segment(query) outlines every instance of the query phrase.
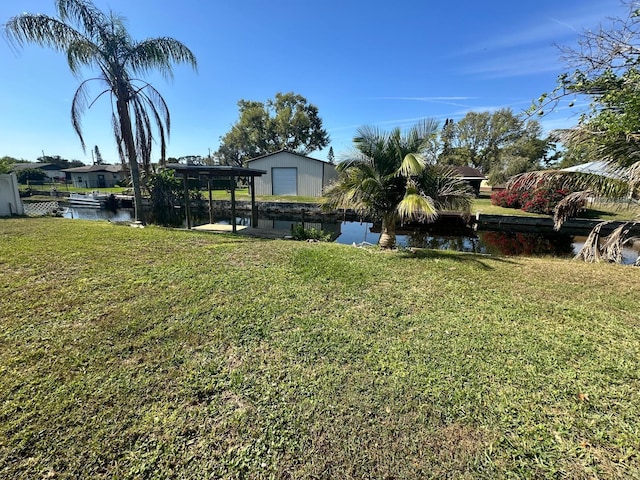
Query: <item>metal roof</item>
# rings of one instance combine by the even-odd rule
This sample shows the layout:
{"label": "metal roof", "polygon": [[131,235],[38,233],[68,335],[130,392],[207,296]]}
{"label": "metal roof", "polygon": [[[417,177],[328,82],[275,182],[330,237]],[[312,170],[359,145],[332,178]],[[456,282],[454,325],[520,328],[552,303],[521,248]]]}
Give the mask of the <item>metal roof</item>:
{"label": "metal roof", "polygon": [[330,163],[330,162],[314,158],[308,156],[291,150],[283,149],[270,153],[265,154],[245,161],[248,163],[258,160],[261,160],[282,153],[286,153],[297,156],[301,158],[318,162],[329,165],[335,165]]}
{"label": "metal roof", "polygon": [[117,165],[109,164],[103,164],[101,165],[87,165],[79,167],[68,168],[62,170],[63,172],[74,173],[104,172],[119,173],[123,171],[123,168],[121,164],[115,164]]}
{"label": "metal roof", "polygon": [[261,176],[267,173],[267,172],[263,170],[240,167],[235,166],[221,165],[209,166],[211,165],[188,165],[173,163],[166,165],[166,168],[172,169],[179,173],[183,173],[215,177],[246,176],[252,177]]}

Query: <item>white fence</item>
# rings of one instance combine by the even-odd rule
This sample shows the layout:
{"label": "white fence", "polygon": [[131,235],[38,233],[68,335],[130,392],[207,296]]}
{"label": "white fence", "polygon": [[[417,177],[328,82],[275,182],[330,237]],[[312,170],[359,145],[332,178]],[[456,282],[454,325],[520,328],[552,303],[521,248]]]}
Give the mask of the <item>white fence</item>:
{"label": "white fence", "polygon": [[28,216],[33,217],[50,215],[59,212],[61,209],[57,201],[51,202],[46,202],[24,203],[24,213]]}

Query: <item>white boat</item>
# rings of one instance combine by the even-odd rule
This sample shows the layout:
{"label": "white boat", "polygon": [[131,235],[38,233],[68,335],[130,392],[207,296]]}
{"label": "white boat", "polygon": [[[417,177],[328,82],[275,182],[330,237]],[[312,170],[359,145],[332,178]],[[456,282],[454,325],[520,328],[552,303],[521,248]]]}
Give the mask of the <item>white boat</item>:
{"label": "white boat", "polygon": [[109,196],[108,194],[104,194],[97,191],[95,191],[88,193],[71,193],[69,199],[69,205],[76,207],[85,207],[100,208],[104,206]]}

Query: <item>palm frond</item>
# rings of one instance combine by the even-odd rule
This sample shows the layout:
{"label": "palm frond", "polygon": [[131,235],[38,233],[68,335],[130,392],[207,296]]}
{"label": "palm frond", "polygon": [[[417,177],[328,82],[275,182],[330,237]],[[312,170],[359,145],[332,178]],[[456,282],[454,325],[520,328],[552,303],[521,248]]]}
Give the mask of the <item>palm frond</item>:
{"label": "palm frond", "polygon": [[132,72],[141,73],[146,73],[151,70],[159,70],[166,78],[173,78],[173,74],[172,63],[184,63],[193,67],[197,72],[197,61],[195,55],[182,43],[172,38],[164,37],[145,40],[135,45],[131,50],[127,59],[127,63],[131,66]]}
{"label": "palm frond", "polygon": [[74,23],[88,33],[93,37],[98,33],[100,29],[109,23],[109,20],[105,14],[93,5],[93,3],[87,0],[56,0],[56,9],[60,18],[64,22],[69,22]]}
{"label": "palm frond", "polygon": [[623,247],[627,240],[632,223],[626,222],[614,230],[611,234],[607,236],[602,247],[602,258],[607,261],[614,263],[621,263],[623,258]]}
{"label": "palm frond", "polygon": [[98,63],[100,53],[98,47],[92,42],[86,39],[82,39],[70,43],[67,49],[67,58],[70,69],[74,74],[78,74],[82,66],[89,66]]}
{"label": "palm frond", "polygon": [[80,140],[83,151],[85,151],[86,147],[83,136],[81,122],[82,115],[85,112],[89,105],[88,84],[95,79],[89,79],[84,81],[83,81],[77,89],[72,100],[71,117],[73,127]]}
{"label": "palm frond", "polygon": [[397,176],[403,176],[408,177],[417,176],[421,174],[424,169],[425,163],[423,159],[419,154],[413,153],[407,153],[404,157],[400,166],[396,173]]}
{"label": "palm frond", "polygon": [[77,30],[60,20],[41,14],[30,14],[26,13],[15,17],[8,20],[4,27],[4,34],[10,44],[16,48],[21,47],[28,43],[33,43],[40,46],[50,48],[57,51],[66,51],[67,47],[75,42],[86,40],[85,37]]}
{"label": "palm frond", "polygon": [[433,201],[430,197],[421,195],[416,188],[410,188],[405,196],[398,205],[397,210],[399,218],[403,221],[414,221],[432,222],[438,217],[438,213]]}
{"label": "palm frond", "polygon": [[589,190],[570,193],[558,203],[554,212],[554,230],[559,230],[564,222],[571,217],[576,217],[579,213],[583,211],[588,201],[590,201],[593,196],[593,192]]}
{"label": "palm frond", "polygon": [[420,188],[433,199],[435,205],[438,210],[448,210],[459,211],[467,214],[471,211],[471,206],[473,202],[474,194],[472,187],[464,180],[459,175],[456,169],[452,167],[447,167],[431,165],[425,168],[419,180]]}
{"label": "palm frond", "polygon": [[507,184],[507,189],[516,186],[523,188],[533,189],[542,184],[550,184],[560,188],[572,191],[583,191],[590,190],[595,197],[606,198],[623,198],[629,195],[629,183],[626,178],[612,178],[605,176],[591,173],[573,172],[558,170],[546,170],[529,172],[517,175],[511,178]]}
{"label": "palm frond", "polygon": [[606,221],[598,224],[594,227],[585,241],[584,245],[575,257],[575,259],[582,260],[588,263],[597,263],[602,257],[602,251],[600,245],[601,231],[602,227],[610,223],[610,221]]}
{"label": "palm frond", "polygon": [[127,165],[124,144],[124,140],[122,136],[122,132],[119,118],[116,114],[114,109],[112,109],[112,127],[114,134],[114,139],[115,137],[118,152],[122,165]]}

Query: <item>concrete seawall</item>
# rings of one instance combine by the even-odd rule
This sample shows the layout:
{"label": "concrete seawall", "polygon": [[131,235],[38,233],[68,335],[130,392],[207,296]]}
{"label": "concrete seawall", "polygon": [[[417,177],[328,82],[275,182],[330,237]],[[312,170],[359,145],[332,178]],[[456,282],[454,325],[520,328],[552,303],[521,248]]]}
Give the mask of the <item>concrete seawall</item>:
{"label": "concrete seawall", "polygon": [[[554,223],[552,218],[548,217],[515,216],[503,215],[492,215],[478,214],[470,220],[476,230],[485,231],[511,231],[541,233],[554,232]],[[558,233],[564,233],[570,235],[588,235],[595,226],[602,222],[602,220],[582,219],[569,219],[562,226]],[[606,235],[627,222],[613,221],[603,226],[601,232]],[[640,235],[640,223],[636,223],[631,226],[631,235]]]}

